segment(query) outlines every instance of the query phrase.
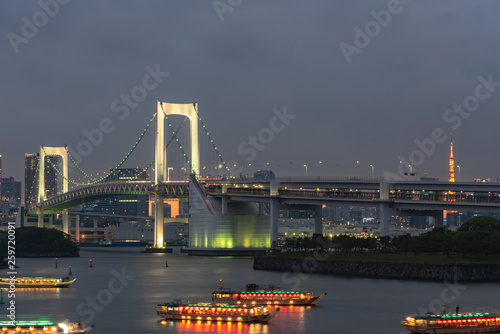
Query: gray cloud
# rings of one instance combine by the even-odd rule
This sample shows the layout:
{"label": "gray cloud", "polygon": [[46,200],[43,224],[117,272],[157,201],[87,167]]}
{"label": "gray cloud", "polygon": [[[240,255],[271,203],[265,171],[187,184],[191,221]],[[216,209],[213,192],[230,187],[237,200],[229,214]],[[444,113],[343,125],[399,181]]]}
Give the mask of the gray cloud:
{"label": "gray cloud", "polygon": [[[198,101],[201,114],[227,160],[242,160],[236,145],[267,125],[273,108],[285,106],[298,118],[256,157],[254,166],[265,166],[266,162],[281,175],[304,175],[304,164],[310,165],[309,175],[371,174],[370,164],[374,164],[376,173],[397,170],[399,155],[409,155],[416,147],[413,140],[427,138],[435,127],[452,130],[442,119],[444,111],[474,92],[478,76],[491,74],[500,82],[498,66],[500,25],[497,15],[500,5],[497,1],[402,1],[403,9],[348,65],[339,47],[340,42],[353,43],[355,26],[362,27],[372,19],[369,11],[386,9],[388,1],[281,1],[245,0],[221,22],[210,1],[184,0],[160,1],[72,1],[61,7],[55,16],[15,53],[7,37],[10,32],[20,34],[24,16],[30,19],[40,8],[35,1],[10,1],[0,3],[0,71],[1,109],[0,136],[4,175],[23,178],[24,153],[37,151],[39,145],[75,145],[84,138],[80,131],[97,127],[103,116],[115,121],[116,129],[81,165],[89,170],[102,171],[116,164],[133,144],[155,110],[157,99],[174,102]],[[461,165],[462,180],[477,177],[497,177],[499,160],[496,156],[499,91],[481,105],[454,134],[456,162]],[[121,122],[110,108],[111,102],[142,82],[146,66],[158,64],[171,75]],[[445,143],[416,170],[447,180],[449,146]],[[142,149],[134,163],[148,163],[152,157],[152,148]]]}

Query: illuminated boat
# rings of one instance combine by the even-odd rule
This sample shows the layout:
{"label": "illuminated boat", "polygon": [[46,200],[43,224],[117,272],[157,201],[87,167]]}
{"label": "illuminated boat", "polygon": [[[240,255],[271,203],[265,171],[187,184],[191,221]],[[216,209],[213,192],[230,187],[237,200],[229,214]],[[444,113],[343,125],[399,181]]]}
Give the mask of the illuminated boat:
{"label": "illuminated boat", "polygon": [[4,321],[0,322],[0,329],[1,333],[10,334],[28,333],[32,334],[36,334],[40,333],[49,334],[57,333],[82,334],[87,333],[91,328],[85,328],[82,323],[77,323],[65,322],[57,324],[51,321],[44,321]]}
{"label": "illuminated boat", "polygon": [[184,304],[179,301],[175,301],[170,303],[158,304],[162,308],[157,311],[158,316],[166,320],[180,320],[226,322],[257,322],[264,323],[270,321],[276,314],[280,310],[277,308],[271,311],[265,306],[239,306],[222,303],[188,303]]}
{"label": "illuminated boat", "polygon": [[77,279],[70,280],[69,277],[56,278],[38,277],[16,277],[15,279],[5,278],[0,278],[0,286],[10,286],[13,282],[16,288],[62,288],[67,287]]}
{"label": "illuminated boat", "polygon": [[401,326],[413,333],[465,333],[500,333],[500,312],[480,312],[476,311],[466,312],[457,312],[453,313],[444,313],[440,315],[430,313],[426,316],[416,317],[407,317],[405,320],[401,321]]}
{"label": "illuminated boat", "polygon": [[221,284],[219,290],[212,292],[212,300],[215,302],[222,302],[237,305],[242,305],[246,304],[255,305],[279,305],[291,305],[304,306],[315,305],[326,296],[326,292],[320,295],[315,295],[315,293],[303,291],[299,289],[287,288],[282,288],[270,285],[268,286],[260,286],[253,284],[246,284],[246,288],[236,291],[229,289],[223,289]]}

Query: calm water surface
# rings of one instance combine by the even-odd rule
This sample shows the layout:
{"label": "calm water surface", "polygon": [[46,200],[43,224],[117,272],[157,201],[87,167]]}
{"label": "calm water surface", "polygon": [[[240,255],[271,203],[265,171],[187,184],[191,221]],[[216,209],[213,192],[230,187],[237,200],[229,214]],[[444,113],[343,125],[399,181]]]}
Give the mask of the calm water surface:
{"label": "calm water surface", "polygon": [[[301,333],[376,333],[391,334],[408,333],[400,328],[399,323],[404,316],[430,308],[440,307],[442,300],[453,308],[458,304],[461,308],[479,306],[500,308],[500,289],[498,284],[482,283],[455,285],[451,282],[425,282],[367,279],[257,271],[252,270],[253,258],[217,257],[198,257],[181,254],[141,254],[138,248],[128,249],[81,249],[80,258],[59,258],[57,270],[54,258],[17,258],[18,276],[67,275],[71,265],[72,277],[78,279],[69,289],[36,289],[18,290],[16,294],[16,315],[20,317],[47,316],[58,321],[68,319],[85,321],[92,317],[91,323],[96,326],[91,333],[99,334],[120,333],[140,334],[145,333]],[[251,282],[262,284],[277,284],[283,286],[295,286],[318,293],[326,292],[327,296],[315,307],[282,307],[280,312],[267,324],[172,322],[161,323],[156,313],[157,304],[176,299],[188,299],[209,300],[211,291],[218,289],[220,278],[225,288],[240,288]],[[8,297],[4,290],[3,296],[6,304],[2,306],[2,314],[7,314]],[[126,278],[116,279],[124,273]],[[94,265],[90,269],[90,258]],[[167,259],[168,268],[164,265]]]}

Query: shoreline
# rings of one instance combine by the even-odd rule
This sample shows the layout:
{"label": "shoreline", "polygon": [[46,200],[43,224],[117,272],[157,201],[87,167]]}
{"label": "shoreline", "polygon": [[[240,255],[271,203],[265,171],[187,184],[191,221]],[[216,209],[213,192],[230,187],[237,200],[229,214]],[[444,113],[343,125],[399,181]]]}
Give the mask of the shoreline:
{"label": "shoreline", "polygon": [[306,258],[285,258],[265,256],[254,257],[253,270],[260,270],[314,274],[321,274],[346,277],[357,277],[381,279],[415,280],[424,281],[442,281],[444,280],[462,282],[496,282],[500,281],[500,264],[465,263],[445,264],[416,263],[402,262],[364,261],[336,260],[327,259],[325,260],[317,260],[312,257]]}

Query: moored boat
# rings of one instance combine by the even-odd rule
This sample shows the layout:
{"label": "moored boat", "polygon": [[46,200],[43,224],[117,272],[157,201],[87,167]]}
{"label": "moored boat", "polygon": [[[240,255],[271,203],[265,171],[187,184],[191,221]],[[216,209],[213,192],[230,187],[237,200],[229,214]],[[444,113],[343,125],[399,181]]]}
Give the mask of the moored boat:
{"label": "moored boat", "polygon": [[271,311],[265,306],[238,306],[221,303],[183,303],[180,301],[174,301],[169,303],[159,304],[161,308],[157,310],[157,315],[166,320],[180,320],[226,322],[257,322],[264,323],[270,321],[276,314],[280,310],[277,308]]}
{"label": "moored boat", "polygon": [[9,286],[13,285],[17,288],[60,288],[67,287],[77,279],[70,280],[70,277],[51,278],[47,277],[17,277],[15,278],[0,278],[0,286]]}
{"label": "moored boat", "polygon": [[402,327],[414,333],[430,333],[435,334],[440,333],[444,334],[453,333],[458,333],[462,334],[469,333],[496,333],[500,332],[500,312],[496,311],[487,312],[483,311],[471,311],[459,312],[458,307],[455,313],[445,312],[441,314],[428,313],[428,316],[408,317],[400,323]]}
{"label": "moored boat", "polygon": [[68,322],[68,321],[57,324],[51,321],[43,320],[37,321],[4,321],[0,322],[0,329],[1,333],[10,334],[28,333],[33,334],[38,334],[42,333],[47,334],[58,334],[62,333],[75,334],[82,334],[86,333],[91,329],[85,327],[83,323],[79,322]]}
{"label": "moored boat", "polygon": [[247,304],[254,305],[282,306],[284,305],[291,306],[289,305],[304,306],[315,305],[326,296],[326,292],[316,296],[314,292],[304,291],[300,289],[286,288],[279,288],[281,287],[271,285],[267,286],[262,286],[252,283],[246,285],[246,287],[240,290],[223,289],[222,284],[219,288],[219,290],[212,292],[212,300],[215,302],[222,302],[235,305],[243,305]]}

